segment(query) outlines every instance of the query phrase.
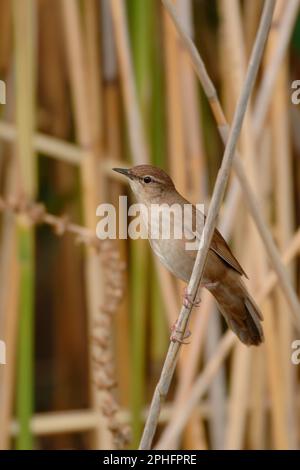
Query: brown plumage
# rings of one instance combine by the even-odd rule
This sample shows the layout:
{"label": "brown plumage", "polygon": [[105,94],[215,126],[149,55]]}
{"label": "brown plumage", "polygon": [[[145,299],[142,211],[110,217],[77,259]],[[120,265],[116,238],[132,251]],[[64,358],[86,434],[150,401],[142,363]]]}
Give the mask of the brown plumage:
{"label": "brown plumage", "polygon": [[[217,228],[214,233],[205,267],[202,285],[208,289],[216,299],[220,310],[229,326],[244,344],[251,345],[259,345],[264,339],[261,323],[263,319],[259,309],[250,295],[242,280],[242,276],[247,276]],[[130,185],[138,201],[150,207],[151,204],[160,204],[167,203],[170,207],[174,204],[190,204],[177,191],[170,177],[161,169],[148,165],[141,165],[128,169],[114,169],[129,178]],[[149,239],[152,249],[166,267],[177,277],[188,283],[192,272],[197,250],[186,250],[187,238],[177,239],[172,236],[168,239]],[[197,226],[195,222],[197,211],[193,205],[192,217],[194,229],[192,233],[198,241],[201,237],[201,227]],[[202,215],[203,224],[206,216]]]}

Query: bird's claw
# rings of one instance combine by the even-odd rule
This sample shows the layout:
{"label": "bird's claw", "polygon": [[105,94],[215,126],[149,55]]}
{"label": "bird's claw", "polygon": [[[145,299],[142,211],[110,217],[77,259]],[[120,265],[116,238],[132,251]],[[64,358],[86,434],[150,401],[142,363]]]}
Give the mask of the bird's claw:
{"label": "bird's claw", "polygon": [[181,344],[190,344],[190,342],[188,341],[184,341],[187,339],[191,336],[191,331],[189,330],[184,334],[183,338],[180,338],[179,335],[181,335],[183,332],[177,329],[177,321],[173,326],[171,332],[170,340],[175,343],[176,342],[180,343]]}

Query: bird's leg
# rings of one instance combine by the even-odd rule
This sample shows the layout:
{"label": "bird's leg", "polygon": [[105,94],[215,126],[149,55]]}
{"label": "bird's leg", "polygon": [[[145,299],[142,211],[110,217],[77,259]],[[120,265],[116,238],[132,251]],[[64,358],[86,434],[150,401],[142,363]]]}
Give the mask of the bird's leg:
{"label": "bird's leg", "polygon": [[170,340],[173,342],[178,342],[182,344],[188,344],[191,342],[184,341],[191,336],[191,331],[189,330],[185,333],[183,338],[182,339],[177,336],[183,332],[179,330],[178,329],[178,321],[176,321],[172,327],[171,329],[171,333]]}
{"label": "bird's leg", "polygon": [[187,288],[186,286],[184,289],[183,299],[183,303],[184,307],[188,308],[195,307],[199,307],[201,303],[201,298],[199,297],[192,301],[191,294],[188,293]]}

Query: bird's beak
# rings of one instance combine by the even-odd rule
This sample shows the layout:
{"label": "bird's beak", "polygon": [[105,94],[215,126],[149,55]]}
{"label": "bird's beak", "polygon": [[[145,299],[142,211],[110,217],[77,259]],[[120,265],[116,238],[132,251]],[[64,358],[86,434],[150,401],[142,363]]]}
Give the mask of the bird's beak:
{"label": "bird's beak", "polygon": [[117,172],[126,176],[126,177],[131,178],[130,170],[129,169],[121,168],[113,168],[113,171]]}

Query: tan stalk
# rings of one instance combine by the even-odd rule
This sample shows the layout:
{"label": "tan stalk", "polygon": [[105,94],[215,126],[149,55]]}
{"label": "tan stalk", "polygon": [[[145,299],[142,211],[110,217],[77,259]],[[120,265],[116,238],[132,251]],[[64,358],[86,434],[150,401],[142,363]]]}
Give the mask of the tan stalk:
{"label": "tan stalk", "polygon": [[[282,250],[288,245],[294,231],[294,215],[295,211],[294,204],[293,171],[292,162],[291,147],[289,142],[290,136],[289,109],[289,81],[288,76],[287,61],[285,61],[279,74],[275,87],[275,91],[271,105],[271,111],[272,141],[273,147],[272,151],[274,175],[274,189],[276,220],[276,236],[279,248]],[[281,359],[280,365],[282,370],[281,381],[283,388],[283,399],[285,406],[285,417],[288,435],[291,449],[297,447],[297,420],[294,413],[296,397],[295,390],[296,370],[290,359],[290,352],[291,344],[295,335],[293,326],[289,318],[286,314],[288,306],[281,292],[278,292],[276,296],[276,302],[278,317]],[[288,272],[291,283],[295,286],[295,266],[291,266]]]}
{"label": "tan stalk", "polygon": [[179,191],[184,193],[186,186],[185,143],[182,108],[181,94],[180,51],[176,31],[173,24],[164,8],[162,12],[163,18],[163,29],[164,37],[166,76],[168,85],[166,89],[167,103],[167,114],[168,118],[167,122],[168,142],[168,158],[170,170],[170,174],[176,183]]}

